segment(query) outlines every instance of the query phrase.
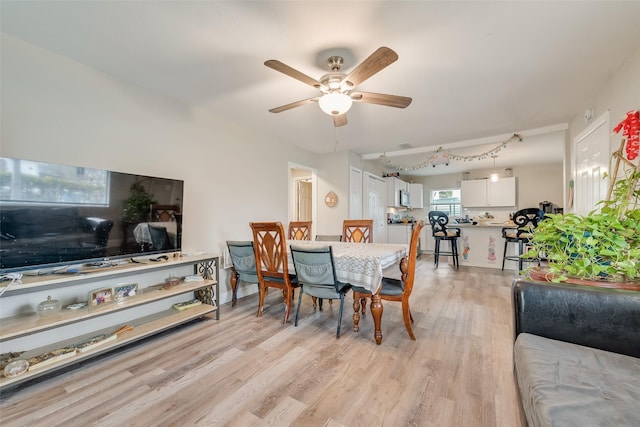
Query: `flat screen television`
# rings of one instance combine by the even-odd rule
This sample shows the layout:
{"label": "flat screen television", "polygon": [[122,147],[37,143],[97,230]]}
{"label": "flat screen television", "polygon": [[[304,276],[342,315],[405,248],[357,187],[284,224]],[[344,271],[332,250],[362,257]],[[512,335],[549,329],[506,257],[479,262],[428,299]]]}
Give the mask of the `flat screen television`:
{"label": "flat screen television", "polygon": [[181,234],[183,211],[182,205],[184,184],[181,180],[11,158],[0,157],[0,273],[22,271],[52,273],[72,265],[82,264],[97,265],[145,256],[157,256],[182,250]]}

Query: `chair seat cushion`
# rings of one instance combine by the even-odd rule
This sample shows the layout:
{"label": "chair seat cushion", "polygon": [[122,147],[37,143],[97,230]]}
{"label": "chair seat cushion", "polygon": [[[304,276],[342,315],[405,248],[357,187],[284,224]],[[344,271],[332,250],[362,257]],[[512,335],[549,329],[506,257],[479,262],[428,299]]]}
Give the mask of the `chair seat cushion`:
{"label": "chair seat cushion", "polygon": [[351,288],[350,284],[341,282],[337,282],[337,291],[333,284],[326,285],[322,285],[302,284],[302,292],[315,297],[323,299],[339,299],[341,295],[347,292]]}
{"label": "chair seat cushion", "polygon": [[457,231],[451,231],[447,230],[446,233],[441,231],[433,233],[434,237],[458,237],[458,235]]}
{"label": "chair seat cushion", "polygon": [[257,275],[258,274],[255,274],[239,272],[239,279],[244,282],[247,283],[258,283],[259,281]]}
{"label": "chair seat cushion", "polygon": [[514,346],[514,357],[515,371],[524,411],[530,426],[640,426],[640,359],[633,357],[542,337],[526,333],[519,334]]}
{"label": "chair seat cushion", "polygon": [[383,277],[382,282],[382,288],[380,293],[383,295],[394,296],[400,296],[404,291],[404,283],[400,280],[391,278]]}
{"label": "chair seat cushion", "polygon": [[522,233],[518,236],[517,232],[515,230],[512,232],[505,232],[504,237],[510,239],[530,240],[533,236],[531,233]]}

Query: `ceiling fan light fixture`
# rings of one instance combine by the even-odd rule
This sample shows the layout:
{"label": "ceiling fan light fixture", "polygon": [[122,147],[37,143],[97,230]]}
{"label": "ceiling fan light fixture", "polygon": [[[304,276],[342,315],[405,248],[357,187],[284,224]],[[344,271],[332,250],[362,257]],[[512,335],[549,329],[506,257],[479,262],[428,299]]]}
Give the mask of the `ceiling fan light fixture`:
{"label": "ceiling fan light fixture", "polygon": [[331,92],[322,96],[318,101],[319,105],[323,112],[327,114],[332,116],[345,114],[351,107],[353,102],[351,98],[347,95],[342,93],[336,92]]}

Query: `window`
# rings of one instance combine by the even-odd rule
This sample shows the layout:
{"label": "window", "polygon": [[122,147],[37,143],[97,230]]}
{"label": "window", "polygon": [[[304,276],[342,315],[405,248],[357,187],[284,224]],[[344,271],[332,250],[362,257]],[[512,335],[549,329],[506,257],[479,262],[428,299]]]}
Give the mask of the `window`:
{"label": "window", "polygon": [[109,171],[95,169],[6,158],[0,158],[0,199],[3,203],[8,202],[61,205],[108,206],[109,182]]}
{"label": "window", "polygon": [[431,190],[430,195],[430,210],[435,210],[444,212],[451,216],[461,216],[461,191],[458,187],[453,189],[443,189]]}

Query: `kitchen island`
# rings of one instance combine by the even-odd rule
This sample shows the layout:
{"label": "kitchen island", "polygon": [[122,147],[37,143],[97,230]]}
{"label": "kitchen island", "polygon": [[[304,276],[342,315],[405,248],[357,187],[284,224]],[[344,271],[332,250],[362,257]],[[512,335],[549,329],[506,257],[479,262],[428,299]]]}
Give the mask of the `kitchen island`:
{"label": "kitchen island", "polygon": [[[461,266],[470,266],[502,269],[502,265],[504,246],[504,240],[502,237],[502,231],[503,227],[517,228],[512,221],[506,221],[493,220],[489,221],[480,221],[475,225],[450,223],[448,227],[458,227],[461,231],[461,236],[458,240],[459,261]],[[518,266],[516,262],[508,260],[505,264],[505,270],[517,270]],[[514,244],[510,244],[507,252],[507,256],[513,256],[517,255],[517,246]]]}

